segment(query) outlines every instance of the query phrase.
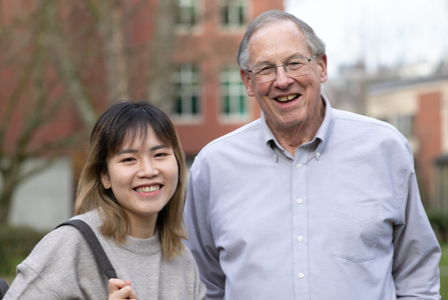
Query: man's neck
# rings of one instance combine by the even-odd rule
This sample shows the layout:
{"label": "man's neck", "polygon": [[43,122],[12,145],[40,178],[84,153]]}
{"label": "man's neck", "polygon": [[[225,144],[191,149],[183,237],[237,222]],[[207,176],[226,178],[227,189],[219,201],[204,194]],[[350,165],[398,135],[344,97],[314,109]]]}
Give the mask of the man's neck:
{"label": "man's neck", "polygon": [[272,132],[282,147],[294,156],[297,147],[305,143],[309,142],[313,140],[323,121],[325,116],[325,104],[323,99],[318,109],[319,113],[302,123],[290,128],[276,128],[272,126],[267,122]]}

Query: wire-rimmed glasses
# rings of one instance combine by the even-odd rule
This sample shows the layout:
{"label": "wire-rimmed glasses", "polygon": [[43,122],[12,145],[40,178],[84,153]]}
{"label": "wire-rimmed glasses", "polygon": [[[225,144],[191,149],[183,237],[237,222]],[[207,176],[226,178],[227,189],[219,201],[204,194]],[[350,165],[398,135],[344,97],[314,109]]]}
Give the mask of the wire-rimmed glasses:
{"label": "wire-rimmed glasses", "polygon": [[310,58],[304,57],[295,57],[290,59],[284,63],[279,65],[265,63],[253,66],[251,70],[247,70],[252,73],[256,82],[261,83],[267,82],[276,79],[277,75],[277,67],[283,67],[287,75],[291,77],[295,77],[303,75],[308,73],[309,69],[307,67],[312,59],[316,58],[318,54],[317,54]]}

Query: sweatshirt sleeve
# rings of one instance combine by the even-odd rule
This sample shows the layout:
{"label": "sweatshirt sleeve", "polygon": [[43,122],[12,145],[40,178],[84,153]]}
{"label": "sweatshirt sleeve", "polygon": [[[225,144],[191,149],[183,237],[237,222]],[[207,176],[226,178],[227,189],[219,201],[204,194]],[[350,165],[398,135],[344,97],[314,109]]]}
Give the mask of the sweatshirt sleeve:
{"label": "sweatshirt sleeve", "polygon": [[70,226],[64,226],[51,232],[42,239],[36,246],[31,253],[17,268],[17,275],[3,300],[22,299],[20,300],[51,299],[107,299],[107,278],[98,267],[91,251],[87,243],[81,234],[77,229]]}
{"label": "sweatshirt sleeve", "polygon": [[17,274],[15,279],[4,298],[4,300],[21,299],[22,300],[46,299],[50,300],[57,299],[63,299],[53,289],[51,285],[47,283],[44,279],[40,278],[38,274],[32,269],[27,266],[25,262],[17,266]]}

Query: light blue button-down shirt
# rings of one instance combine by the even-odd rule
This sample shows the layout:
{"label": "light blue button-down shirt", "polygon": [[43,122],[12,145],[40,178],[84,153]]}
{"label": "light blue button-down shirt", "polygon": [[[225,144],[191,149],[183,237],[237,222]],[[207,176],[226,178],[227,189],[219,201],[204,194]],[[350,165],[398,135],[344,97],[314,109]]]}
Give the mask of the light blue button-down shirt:
{"label": "light blue button-down shirt", "polygon": [[313,141],[298,147],[294,156],[282,148],[268,127],[264,117],[210,143],[199,153],[191,169],[186,209],[187,227],[189,235],[188,245],[196,258],[202,278],[208,289],[208,299],[249,300],[287,300],[291,299],[338,300],[439,299],[439,269],[440,249],[422,206],[415,177],[412,152],[406,140],[395,128],[381,121],[347,112],[332,109],[327,99],[323,97],[326,104],[325,118]]}

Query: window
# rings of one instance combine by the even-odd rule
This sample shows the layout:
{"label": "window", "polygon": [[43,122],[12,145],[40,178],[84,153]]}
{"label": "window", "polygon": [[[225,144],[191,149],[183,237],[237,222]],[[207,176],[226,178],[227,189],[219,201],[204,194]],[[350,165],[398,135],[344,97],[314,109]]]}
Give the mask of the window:
{"label": "window", "polygon": [[435,163],[436,167],[436,197],[435,202],[432,203],[432,207],[429,207],[433,210],[436,210],[448,213],[448,155],[444,155],[436,159]]}
{"label": "window", "polygon": [[178,67],[177,71],[173,75],[173,81],[175,85],[176,89],[175,103],[174,108],[174,115],[178,117],[185,118],[190,118],[199,116],[200,112],[199,101],[200,100],[199,93],[199,75],[198,68],[194,65],[185,64]]}
{"label": "window", "polygon": [[246,0],[221,0],[221,13],[222,23],[224,27],[241,27],[245,25],[246,19],[245,21],[246,7]]}
{"label": "window", "polygon": [[410,139],[413,137],[414,117],[413,115],[402,115],[396,117],[396,126],[399,131],[408,139]]}
{"label": "window", "polygon": [[226,117],[235,118],[242,118],[247,116],[248,112],[247,107],[247,103],[246,92],[245,87],[240,77],[239,68],[235,67],[228,67],[221,72],[221,85],[222,107],[222,115]]}
{"label": "window", "polygon": [[197,24],[198,20],[198,0],[176,0],[176,24],[181,26],[190,27],[191,27]]}

